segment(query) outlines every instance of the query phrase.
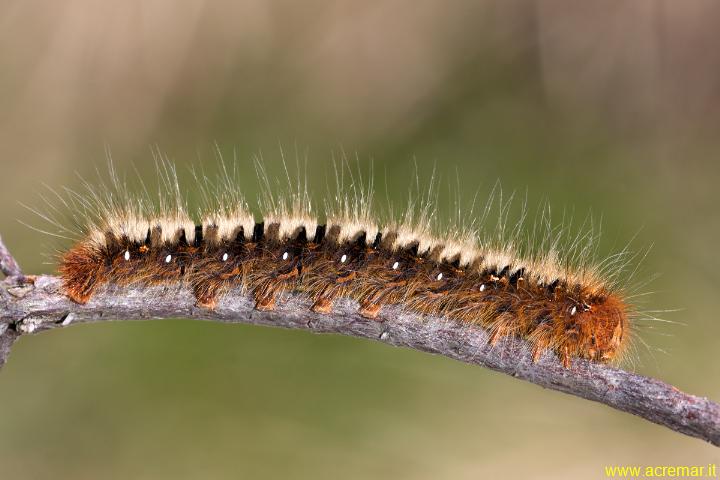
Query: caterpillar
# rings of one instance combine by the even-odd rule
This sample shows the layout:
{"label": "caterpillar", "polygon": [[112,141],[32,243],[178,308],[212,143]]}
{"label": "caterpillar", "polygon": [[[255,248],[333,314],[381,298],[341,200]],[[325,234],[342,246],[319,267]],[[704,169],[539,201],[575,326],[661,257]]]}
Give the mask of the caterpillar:
{"label": "caterpillar", "polygon": [[[64,202],[82,222],[80,237],[72,247],[60,254],[59,272],[66,295],[74,302],[85,305],[103,284],[189,285],[199,307],[213,310],[225,295],[252,295],[257,310],[273,310],[286,291],[302,292],[310,299],[313,312],[330,314],[337,299],[350,298],[357,302],[359,315],[374,319],[386,305],[398,305],[420,315],[439,316],[488,330],[491,345],[506,336],[520,337],[530,343],[534,362],[547,350],[555,352],[568,369],[574,357],[604,363],[618,358],[626,350],[630,336],[633,310],[622,290],[604,271],[602,264],[588,264],[586,250],[573,245],[574,253],[558,253],[556,242],[535,253],[520,255],[514,246],[498,247],[486,239],[479,239],[477,229],[456,227],[440,232],[432,229],[428,204],[396,218],[378,221],[372,211],[372,188],[358,187],[354,180],[348,193],[341,190],[326,206],[325,222],[315,215],[306,188],[299,187],[284,195],[275,195],[261,167],[259,177],[266,187],[260,202],[263,218],[255,219],[237,186],[237,171],[222,164],[220,177],[214,181],[195,175],[204,205],[194,221],[187,212],[173,165],[163,161],[159,163],[160,203],[151,201],[148,194],[134,195],[110,165],[110,181],[94,186],[86,182],[82,195],[69,190]],[[54,222],[65,233],[69,228]],[[573,265],[567,258],[582,259]]]}

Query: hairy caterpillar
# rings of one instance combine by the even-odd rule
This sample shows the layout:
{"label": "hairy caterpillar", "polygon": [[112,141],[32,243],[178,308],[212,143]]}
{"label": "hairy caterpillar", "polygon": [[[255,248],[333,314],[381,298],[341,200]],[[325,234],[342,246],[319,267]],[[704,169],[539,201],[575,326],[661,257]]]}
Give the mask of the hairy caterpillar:
{"label": "hairy caterpillar", "polygon": [[[547,349],[554,351],[567,368],[575,356],[603,363],[618,358],[628,344],[632,311],[621,291],[600,267],[584,264],[586,252],[573,252],[581,260],[573,264],[561,258],[553,244],[541,252],[522,256],[509,247],[499,248],[486,241],[478,241],[475,229],[455,227],[439,235],[429,224],[427,208],[382,223],[374,219],[370,205],[373,192],[353,185],[349,195],[341,192],[326,208],[327,221],[321,222],[313,215],[306,189],[299,187],[285,197],[272,194],[266,176],[261,172],[267,188],[261,203],[263,218],[256,222],[235,183],[236,176],[224,167],[217,183],[202,177],[197,182],[206,204],[194,222],[184,205],[174,168],[162,160],[159,169],[163,193],[158,206],[147,195],[133,196],[111,167],[111,181],[96,187],[86,183],[86,194],[70,192],[64,204],[75,211],[83,224],[81,239],[61,256],[59,270],[67,296],[81,305],[91,300],[93,294],[102,284],[190,284],[198,306],[213,309],[225,294],[250,294],[258,310],[272,310],[284,291],[303,291],[312,301],[313,312],[330,313],[337,298],[348,297],[358,301],[360,315],[374,319],[385,305],[398,304],[418,314],[442,316],[489,330],[492,344],[507,335],[520,337],[530,342],[534,361]],[[65,233],[68,228],[44,216]]]}

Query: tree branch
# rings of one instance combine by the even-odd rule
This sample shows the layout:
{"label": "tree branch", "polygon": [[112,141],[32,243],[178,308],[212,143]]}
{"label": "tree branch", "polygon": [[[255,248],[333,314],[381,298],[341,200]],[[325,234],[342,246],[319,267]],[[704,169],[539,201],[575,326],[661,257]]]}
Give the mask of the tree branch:
{"label": "tree branch", "polygon": [[231,323],[242,323],[308,330],[317,333],[335,333],[372,339],[396,346],[400,346],[442,355],[471,364],[480,365],[544,387],[602,403],[622,411],[628,412],[681,433],[699,438],[720,447],[720,405],[709,400],[684,393],[669,384],[612,367],[575,359],[570,369],[564,368],[553,353],[545,353],[538,363],[533,363],[527,343],[515,338],[504,338],[495,346],[488,345],[488,333],[481,328],[441,318],[422,317],[393,306],[385,307],[376,321],[357,315],[357,303],[350,300],[339,300],[331,315],[314,314],[309,310],[310,302],[301,294],[287,294],[276,311],[259,313],[248,295],[237,292],[224,298],[214,311],[195,307],[191,289],[184,287],[107,287],[98,291],[86,305],[74,304],[63,295],[59,278],[51,276],[11,277],[0,283],[0,366],[4,361],[16,336],[80,323],[132,319],[192,318]]}
{"label": "tree branch", "polygon": [[0,235],[0,269],[6,277],[21,276],[22,274],[21,270],[18,264],[14,258],[10,253],[4,244]]}

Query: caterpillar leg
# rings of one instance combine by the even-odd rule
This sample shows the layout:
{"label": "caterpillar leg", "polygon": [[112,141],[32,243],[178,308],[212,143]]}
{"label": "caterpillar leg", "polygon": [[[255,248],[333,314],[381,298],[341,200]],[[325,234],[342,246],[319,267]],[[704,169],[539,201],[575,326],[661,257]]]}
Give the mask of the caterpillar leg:
{"label": "caterpillar leg", "polygon": [[509,333],[508,329],[501,325],[499,325],[493,330],[488,342],[493,348],[498,342],[501,338]]}
{"label": "caterpillar leg", "polygon": [[331,313],[332,311],[333,302],[327,297],[320,296],[314,303],[311,307],[311,311],[316,313],[327,314]]}
{"label": "caterpillar leg", "polygon": [[541,323],[532,334],[529,341],[534,345],[532,351],[532,359],[533,363],[537,363],[544,352],[549,348],[550,348],[552,335],[552,330],[548,323]]}
{"label": "caterpillar leg", "polygon": [[401,281],[399,282],[391,282],[383,288],[374,292],[360,301],[360,305],[359,314],[365,318],[376,319],[384,303],[394,303],[393,298],[393,293],[397,292],[397,288],[405,285],[407,282]]}
{"label": "caterpillar leg", "polygon": [[314,313],[328,314],[332,312],[333,302],[337,297],[342,295],[342,287],[356,278],[356,272],[353,271],[338,275],[335,279],[333,283],[328,285],[320,292],[311,308]]}
{"label": "caterpillar leg", "polygon": [[260,300],[256,303],[255,308],[256,310],[261,311],[273,311],[275,308],[275,299],[273,298],[267,298]]}
{"label": "caterpillar leg", "polygon": [[217,307],[218,295],[220,289],[220,285],[218,282],[214,282],[209,280],[199,281],[193,285],[193,291],[196,301],[196,305],[199,307],[205,308],[213,310]]}
{"label": "caterpillar leg", "polygon": [[538,344],[533,347],[532,354],[532,362],[536,364],[539,360],[542,354],[545,350],[546,349]]}
{"label": "caterpillar leg", "polygon": [[569,351],[568,346],[564,346],[560,355],[562,364],[564,368],[569,369],[571,365],[571,360]]}
{"label": "caterpillar leg", "polygon": [[86,304],[92,296],[94,288],[85,289],[81,288],[75,288],[71,286],[66,285],[66,289],[65,293],[72,301],[78,304]]}
{"label": "caterpillar leg", "polygon": [[378,314],[382,308],[381,304],[370,301],[366,301],[360,304],[359,314],[364,317],[370,319],[376,319]]}
{"label": "caterpillar leg", "polygon": [[334,285],[328,285],[317,295],[313,304],[310,309],[316,313],[324,314],[328,314],[332,312],[333,303],[335,296]]}
{"label": "caterpillar leg", "polygon": [[198,307],[205,308],[210,310],[214,310],[217,305],[217,296],[210,293],[200,294],[196,292],[196,304]]}
{"label": "caterpillar leg", "polygon": [[267,291],[265,292],[259,292],[255,294],[255,309],[259,311],[274,311],[276,304],[276,293],[273,291]]}

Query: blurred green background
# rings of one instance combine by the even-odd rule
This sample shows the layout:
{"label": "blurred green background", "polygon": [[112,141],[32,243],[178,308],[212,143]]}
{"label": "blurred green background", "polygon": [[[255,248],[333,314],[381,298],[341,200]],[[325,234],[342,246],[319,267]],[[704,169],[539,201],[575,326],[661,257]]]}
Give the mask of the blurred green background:
{"label": "blurred green background", "polygon": [[[316,200],[322,200],[333,156],[357,156],[364,170],[372,160],[381,205],[386,191],[400,205],[416,162],[422,174],[435,165],[443,186],[460,176],[463,196],[488,193],[498,178],[506,191],[527,192],[530,205],[546,199],[554,210],[603,215],[603,252],[608,253],[632,239],[637,250],[653,245],[638,275],[661,275],[648,286],[647,310],[679,309],[661,316],[681,324],[657,324],[645,330],[635,369],[694,393],[720,399],[718,344],[720,157],[720,52],[717,48],[720,4],[714,1],[410,1],[127,1],[123,2],[4,0],[0,5],[0,233],[27,272],[52,272],[46,256],[55,243],[17,223],[37,221],[19,202],[37,205],[42,185],[79,187],[78,173],[90,177],[104,164],[106,145],[121,172],[152,171],[151,147],[156,145],[175,162],[187,185],[189,165],[215,168],[214,145],[249,168],[243,187],[251,200],[258,194],[250,159],[262,153],[271,173],[279,172],[280,145],[288,157],[306,159]],[[604,464],[705,464],[720,459],[715,448],[614,410],[450,360],[357,339],[254,327],[178,320],[84,325],[21,338],[0,375],[0,474],[3,478],[488,478],[602,478]]]}

